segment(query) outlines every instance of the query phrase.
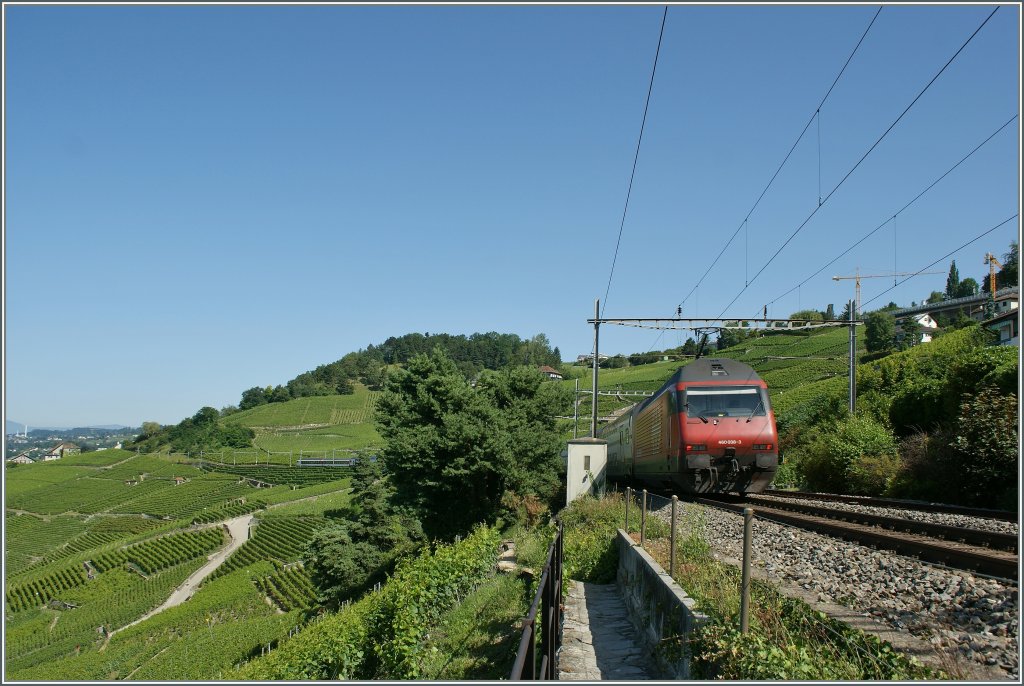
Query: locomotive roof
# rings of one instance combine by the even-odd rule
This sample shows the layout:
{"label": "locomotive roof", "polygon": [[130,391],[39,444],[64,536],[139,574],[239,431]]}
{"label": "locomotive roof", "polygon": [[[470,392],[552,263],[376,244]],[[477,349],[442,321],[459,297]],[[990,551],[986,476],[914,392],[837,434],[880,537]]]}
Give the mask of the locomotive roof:
{"label": "locomotive roof", "polygon": [[[756,371],[748,365],[728,358],[700,358],[678,369],[654,395],[645,399],[639,403],[629,412],[625,413],[623,417],[632,415],[644,409],[667,389],[674,389],[678,383],[711,382],[729,381],[736,382],[748,382],[761,380]],[[599,429],[599,436],[605,428],[617,425],[621,418]]]}
{"label": "locomotive roof", "polygon": [[700,358],[680,368],[670,381],[674,383],[685,383],[705,381],[748,381],[761,380],[756,371],[748,365],[729,358]]}
{"label": "locomotive roof", "polygon": [[678,369],[657,392],[637,405],[634,411],[640,411],[652,402],[667,388],[674,389],[678,383],[711,382],[730,381],[734,382],[755,381],[761,380],[759,376],[753,368],[741,362],[727,358],[700,358]]}

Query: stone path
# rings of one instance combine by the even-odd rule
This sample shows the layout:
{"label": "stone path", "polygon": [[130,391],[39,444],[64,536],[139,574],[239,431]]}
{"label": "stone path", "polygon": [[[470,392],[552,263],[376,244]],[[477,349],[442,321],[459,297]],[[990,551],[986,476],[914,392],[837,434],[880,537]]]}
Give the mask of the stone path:
{"label": "stone path", "polygon": [[188,577],[171,595],[163,604],[132,622],[111,632],[108,636],[107,640],[115,634],[141,622],[164,610],[181,604],[190,598],[198,588],[204,578],[213,572],[226,560],[229,555],[240,547],[248,538],[248,532],[252,514],[247,514],[231,519],[214,523],[214,526],[227,526],[230,539],[228,544],[208,557],[208,562]]}
{"label": "stone path", "polygon": [[601,585],[571,581],[569,590],[564,599],[565,603],[562,644],[557,659],[559,680],[648,680],[657,678],[657,673],[649,658],[639,646],[635,631],[629,619],[625,605],[615,584]]}

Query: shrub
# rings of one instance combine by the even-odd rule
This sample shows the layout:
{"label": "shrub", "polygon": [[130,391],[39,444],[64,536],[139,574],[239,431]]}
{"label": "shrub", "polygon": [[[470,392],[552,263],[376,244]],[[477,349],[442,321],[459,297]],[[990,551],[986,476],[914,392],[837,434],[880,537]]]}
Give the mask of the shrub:
{"label": "shrub", "polygon": [[959,459],[961,476],[958,482],[965,503],[1014,509],[1016,503],[1018,446],[1017,400],[1015,395],[1001,395],[995,388],[989,387],[962,402],[951,452]]}
{"label": "shrub", "polygon": [[804,480],[810,488],[821,490],[867,495],[880,495],[885,491],[888,478],[894,475],[897,469],[898,461],[895,438],[885,426],[870,418],[855,416],[840,422],[830,431],[817,436],[807,445],[799,449],[799,469]]}
{"label": "shrub", "polygon": [[618,566],[618,552],[615,542],[616,532],[624,512],[624,498],[617,493],[600,500],[587,496],[577,499],[562,513],[563,531],[563,578],[595,583],[612,583],[615,579]]}

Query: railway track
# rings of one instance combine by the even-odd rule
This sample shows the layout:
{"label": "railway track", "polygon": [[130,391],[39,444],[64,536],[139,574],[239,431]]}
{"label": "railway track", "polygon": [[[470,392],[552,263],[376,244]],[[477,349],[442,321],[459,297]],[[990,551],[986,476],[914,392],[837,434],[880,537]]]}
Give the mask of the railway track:
{"label": "railway track", "polygon": [[860,505],[912,510],[926,512],[951,514],[1013,522],[1019,521],[1019,516],[1017,512],[912,501],[832,494],[811,493],[795,491],[785,491],[769,489],[763,492],[762,496],[825,501],[840,502]]}
{"label": "railway track", "polygon": [[887,549],[929,562],[972,571],[1018,582],[1017,538],[1009,535],[942,525],[929,524],[898,518],[869,515],[824,507],[781,502],[769,497],[749,496],[745,498],[693,498],[692,502],[737,512],[752,506],[757,517],[821,533],[870,546]]}

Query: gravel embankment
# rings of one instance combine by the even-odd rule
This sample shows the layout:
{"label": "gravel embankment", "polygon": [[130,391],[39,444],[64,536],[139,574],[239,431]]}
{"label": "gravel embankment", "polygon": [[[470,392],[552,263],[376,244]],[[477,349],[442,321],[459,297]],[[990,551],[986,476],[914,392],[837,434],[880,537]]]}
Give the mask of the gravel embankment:
{"label": "gravel embankment", "polygon": [[[754,564],[773,578],[783,579],[817,595],[819,601],[839,604],[872,617],[900,631],[906,631],[931,642],[937,648],[944,645],[959,652],[959,658],[1001,669],[1008,679],[1019,680],[1019,592],[1016,586],[958,571],[933,566],[886,551],[874,549],[755,518],[753,528]],[[680,515],[680,526],[689,526],[703,517],[703,535],[714,549],[732,558],[742,559],[742,517],[732,513],[687,503]],[[655,514],[668,521],[669,511],[666,507]]]}

